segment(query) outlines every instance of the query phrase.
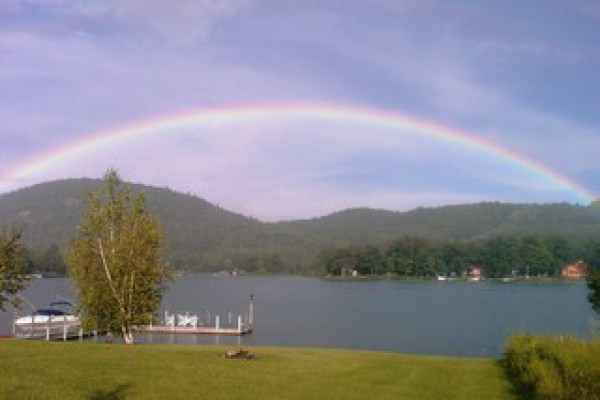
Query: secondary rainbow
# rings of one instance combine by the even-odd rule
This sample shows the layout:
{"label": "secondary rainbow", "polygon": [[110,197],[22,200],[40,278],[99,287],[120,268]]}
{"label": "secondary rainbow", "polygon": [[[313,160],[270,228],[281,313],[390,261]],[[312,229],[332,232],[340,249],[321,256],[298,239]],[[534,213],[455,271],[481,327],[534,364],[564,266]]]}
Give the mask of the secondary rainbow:
{"label": "secondary rainbow", "polygon": [[482,152],[536,175],[554,186],[571,192],[584,202],[591,202],[594,198],[593,194],[583,186],[557,171],[543,164],[477,136],[410,116],[377,109],[347,105],[315,103],[291,103],[293,104],[229,106],[195,109],[162,115],[86,135],[82,137],[65,143],[24,162],[6,173],[0,179],[0,190],[6,190],[12,182],[25,180],[56,165],[68,162],[69,158],[98,150],[102,147],[116,145],[148,135],[167,134],[173,130],[209,124],[213,126],[220,125],[266,121],[318,120],[380,126],[414,133],[451,143],[478,152]]}

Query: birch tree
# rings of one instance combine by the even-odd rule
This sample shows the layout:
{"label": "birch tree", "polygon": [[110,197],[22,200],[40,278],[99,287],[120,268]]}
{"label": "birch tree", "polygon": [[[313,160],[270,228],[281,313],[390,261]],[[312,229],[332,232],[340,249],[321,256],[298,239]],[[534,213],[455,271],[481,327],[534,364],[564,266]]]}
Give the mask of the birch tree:
{"label": "birch tree", "polygon": [[139,325],[145,325],[151,322],[160,303],[167,279],[167,274],[161,263],[159,255],[162,243],[162,236],[158,222],[147,212],[144,195],[134,195],[130,189],[123,189],[121,180],[116,170],[110,170],[105,174],[103,185],[97,193],[91,192],[86,195],[86,210],[76,236],[71,243],[68,261],[70,274],[76,287],[81,315],[84,328],[120,332],[127,344],[134,343],[134,328]]}
{"label": "birch tree", "polygon": [[21,236],[21,230],[14,229],[7,233],[0,234],[0,311],[6,311],[4,304],[8,302],[15,307],[19,306],[19,299],[16,294],[23,289],[23,282],[26,281],[25,268],[23,254],[24,249],[20,242]]}

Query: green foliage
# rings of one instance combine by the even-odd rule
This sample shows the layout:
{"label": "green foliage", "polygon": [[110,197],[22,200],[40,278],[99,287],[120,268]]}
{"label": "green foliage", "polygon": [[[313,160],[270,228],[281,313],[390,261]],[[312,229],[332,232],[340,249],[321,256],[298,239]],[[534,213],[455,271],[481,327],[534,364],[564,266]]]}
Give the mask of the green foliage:
{"label": "green foliage", "polygon": [[66,261],[59,246],[55,243],[51,243],[47,248],[39,249],[25,249],[25,260],[27,273],[31,274],[36,273],[44,274],[46,276],[63,276],[67,273]]}
{"label": "green foliage", "polygon": [[23,248],[20,242],[21,234],[19,230],[14,229],[7,233],[0,234],[0,311],[5,311],[6,307],[5,303],[10,302],[15,307],[19,305],[19,300],[15,296],[19,291],[23,289],[23,283],[26,279],[24,265],[23,252]]}
{"label": "green foliage", "polygon": [[600,268],[594,267],[588,274],[587,278],[587,282],[589,290],[588,299],[595,312],[600,314]]}
{"label": "green foliage", "polygon": [[488,267],[488,275],[491,277],[500,277],[506,275],[514,268],[520,265],[522,261],[519,258],[519,248],[521,244],[515,237],[500,236],[487,240],[483,244],[483,251],[481,252],[481,256],[477,263]]}
{"label": "green foliage", "polygon": [[[394,274],[405,276],[462,275],[470,266],[477,265],[486,267],[486,275],[493,278],[513,275],[513,273],[549,276],[557,276],[566,262],[575,260],[580,254],[581,243],[577,242],[570,242],[555,237],[529,236],[521,238],[501,236],[473,241],[454,242],[450,241],[437,241],[411,236],[404,236],[388,244],[381,252],[373,246],[359,246],[339,247],[334,250],[324,250],[318,259],[326,273],[333,275],[340,275],[342,268],[356,269],[360,274]],[[366,258],[369,268],[360,268]]]}
{"label": "green foliage", "polygon": [[332,251],[324,251],[319,255],[318,260],[322,268],[327,274],[334,275],[344,275],[355,271],[359,274],[364,275],[382,274],[384,270],[384,258],[379,248],[369,245],[364,246],[353,246],[349,248],[338,248]]}
{"label": "green foliage", "polygon": [[150,323],[160,303],[167,275],[159,259],[159,253],[162,242],[161,232],[157,221],[148,213],[143,195],[134,196],[129,189],[120,190],[121,181],[117,173],[111,170],[106,173],[103,186],[98,193],[88,193],[86,214],[72,243],[69,258],[70,273],[77,289],[84,325],[92,329],[115,331],[121,331],[127,343],[133,341],[132,331],[135,325],[141,325]]}
{"label": "green foliage", "polygon": [[505,351],[505,362],[509,373],[516,383],[535,400],[600,400],[600,341],[590,342],[568,337],[564,338],[559,338],[528,336],[511,336]]}
{"label": "green foliage", "polygon": [[588,273],[587,278],[587,282],[589,290],[588,299],[593,308],[596,313],[600,314],[600,245],[596,245],[594,251],[594,253],[589,262],[591,269]]}
{"label": "green foliage", "polygon": [[386,252],[388,259],[387,265],[389,269],[388,272],[391,272],[406,276],[420,276],[433,275],[436,262],[431,262],[433,255],[430,246],[430,242],[422,238],[411,236],[406,236],[393,242],[388,248]]}

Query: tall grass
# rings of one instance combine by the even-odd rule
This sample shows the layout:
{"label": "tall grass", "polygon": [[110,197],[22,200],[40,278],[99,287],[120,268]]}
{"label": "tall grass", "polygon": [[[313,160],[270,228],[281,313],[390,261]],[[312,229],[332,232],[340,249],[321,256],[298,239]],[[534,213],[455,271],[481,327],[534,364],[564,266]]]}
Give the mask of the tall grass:
{"label": "tall grass", "polygon": [[505,360],[509,373],[520,387],[535,400],[600,400],[600,341],[587,341],[570,337],[552,337],[530,336],[512,336],[505,350]]}

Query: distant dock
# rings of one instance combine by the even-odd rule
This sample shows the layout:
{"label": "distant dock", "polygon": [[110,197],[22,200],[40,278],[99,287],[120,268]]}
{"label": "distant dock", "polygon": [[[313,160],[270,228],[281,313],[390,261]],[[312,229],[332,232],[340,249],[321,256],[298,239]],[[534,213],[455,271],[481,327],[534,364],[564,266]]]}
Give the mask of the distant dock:
{"label": "distant dock", "polygon": [[246,335],[252,333],[252,327],[248,326],[243,326],[240,328],[208,326],[200,326],[196,327],[192,326],[148,326],[143,329],[143,332],[150,333],[173,334],[198,334],[215,335],[238,336]]}
{"label": "distant dock", "polygon": [[254,295],[251,294],[247,315],[237,315],[237,321],[233,321],[233,313],[229,311],[227,321],[222,321],[220,315],[215,315],[213,320],[209,312],[204,320],[196,314],[191,314],[188,312],[181,314],[172,314],[166,309],[162,325],[149,325],[142,328],[142,331],[148,333],[173,334],[189,334],[212,335],[239,336],[250,334],[253,332],[254,314]]}

